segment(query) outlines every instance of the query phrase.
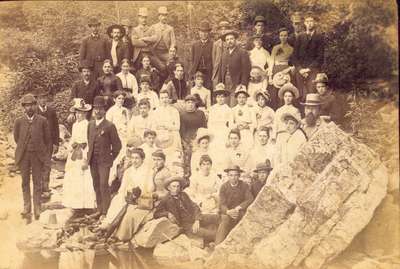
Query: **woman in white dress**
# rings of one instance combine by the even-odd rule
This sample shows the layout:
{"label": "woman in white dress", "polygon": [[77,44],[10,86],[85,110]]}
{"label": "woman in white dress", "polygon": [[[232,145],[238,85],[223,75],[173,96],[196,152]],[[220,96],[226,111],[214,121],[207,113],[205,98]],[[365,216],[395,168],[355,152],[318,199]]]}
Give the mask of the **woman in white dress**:
{"label": "woman in white dress", "polygon": [[72,135],[70,141],[70,150],[65,167],[65,174],[63,184],[63,197],[62,201],[64,206],[78,211],[78,209],[92,209],[96,207],[96,199],[91,174],[87,164],[88,142],[87,132],[88,130],[88,121],[86,118],[88,113],[93,107],[89,104],[85,104],[83,99],[77,98],[76,97],[74,106],[69,110],[76,113],[76,121],[72,127]]}
{"label": "woman in white dress", "polygon": [[218,149],[224,149],[226,139],[233,121],[233,115],[232,110],[226,103],[226,97],[231,94],[225,90],[224,84],[218,83],[215,88],[214,95],[216,99],[216,103],[210,107],[209,111],[208,126],[209,131],[215,136],[212,143],[211,148]]}
{"label": "woman in white dress", "polygon": [[126,92],[126,96],[124,104],[124,107],[128,108],[128,110],[131,110],[134,104],[138,94],[139,90],[139,89],[136,77],[131,73],[130,72],[130,64],[128,59],[123,59],[121,63],[121,72],[115,76],[119,77],[122,83],[122,87],[125,92]]}
{"label": "woman in white dress", "polygon": [[199,163],[201,156],[206,155],[210,156],[212,158],[214,154],[212,153],[211,152],[210,143],[211,143],[213,139],[213,135],[210,133],[208,129],[204,128],[199,128],[196,135],[195,142],[196,142],[193,151],[191,158],[191,172],[192,174],[199,171]]}

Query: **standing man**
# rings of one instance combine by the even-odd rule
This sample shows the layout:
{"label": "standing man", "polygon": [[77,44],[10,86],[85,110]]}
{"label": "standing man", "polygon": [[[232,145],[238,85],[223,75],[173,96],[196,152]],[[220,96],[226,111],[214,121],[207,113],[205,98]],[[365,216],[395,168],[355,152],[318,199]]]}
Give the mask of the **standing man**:
{"label": "standing man", "polygon": [[185,97],[185,102],[184,111],[180,112],[180,135],[182,139],[182,144],[184,155],[184,162],[186,165],[186,167],[190,167],[191,156],[192,154],[193,143],[196,137],[197,131],[200,127],[206,128],[207,126],[206,119],[205,115],[203,111],[197,109],[196,104],[197,98],[193,95],[189,95]]}
{"label": "standing man", "polygon": [[47,119],[52,143],[51,143],[47,157],[48,157],[48,160],[43,167],[42,196],[43,199],[47,199],[50,198],[50,192],[49,185],[51,166],[51,159],[53,154],[57,153],[58,149],[59,141],[59,131],[58,118],[55,109],[51,106],[48,105],[49,91],[44,90],[38,93],[36,97],[38,104],[37,114],[42,116]]}
{"label": "standing man", "polygon": [[270,34],[266,33],[265,24],[266,24],[266,20],[264,16],[256,16],[254,22],[254,31],[250,38],[249,39],[246,46],[246,50],[250,50],[254,48],[253,40],[251,37],[254,36],[260,36],[262,44],[262,47],[268,51],[270,53],[272,52],[272,48],[274,44],[273,39]]}
{"label": "standing man", "polygon": [[129,19],[122,19],[121,21],[121,25],[125,30],[125,34],[122,38],[122,40],[127,49],[127,59],[131,62],[130,66],[132,66],[133,49],[131,38],[131,34],[133,25]]}
{"label": "standing man", "polygon": [[135,69],[138,70],[140,69],[142,59],[145,54],[149,55],[150,51],[149,44],[142,39],[147,36],[147,34],[149,27],[147,24],[148,11],[147,8],[139,8],[138,13],[138,26],[134,27],[131,33],[131,42],[133,47],[132,62]]}
{"label": "standing man", "polygon": [[213,87],[215,88],[216,86],[219,82],[219,80],[221,69],[222,54],[226,48],[226,46],[221,38],[225,33],[229,27],[229,22],[225,21],[221,21],[219,24],[219,34],[218,38],[213,44],[212,54],[213,68],[212,77]]}
{"label": "standing man", "polygon": [[210,34],[211,28],[208,21],[201,21],[199,29],[199,34],[200,40],[194,42],[192,46],[191,53],[191,66],[189,74],[190,79],[194,79],[194,76],[197,71],[200,71],[204,76],[204,87],[210,90],[212,95],[212,81],[211,83],[212,71],[213,60],[212,58],[213,42],[210,38]]}
{"label": "standing man", "polygon": [[15,153],[15,163],[20,169],[22,180],[22,188],[24,204],[24,209],[21,214],[28,224],[32,221],[31,207],[31,201],[30,178],[32,173],[33,189],[33,194],[34,216],[35,220],[39,219],[41,211],[41,193],[43,170],[44,165],[49,165],[48,157],[52,141],[48,124],[46,118],[35,113],[37,104],[36,100],[32,94],[27,94],[22,97],[21,103],[23,107],[25,115],[17,119],[15,122],[13,133],[16,144],[17,145]]}
{"label": "standing man", "polygon": [[300,101],[305,101],[306,94],[316,92],[312,81],[315,79],[316,75],[321,69],[324,62],[324,34],[316,32],[316,22],[313,14],[309,13],[305,16],[305,22],[306,32],[300,34],[294,48],[293,56],[293,63],[295,67],[295,84],[300,92]]}
{"label": "standing man", "polygon": [[238,165],[233,165],[224,170],[228,176],[228,181],[222,184],[219,193],[219,201],[220,223],[217,231],[215,243],[216,245],[220,243],[225,239],[229,232],[233,229],[243,216],[245,214],[247,207],[251,204],[253,200],[253,196],[247,183],[239,180],[240,174],[243,172]]}
{"label": "standing man", "polygon": [[71,100],[75,98],[80,98],[84,100],[86,104],[91,104],[92,106],[95,96],[99,95],[97,81],[92,75],[93,67],[89,61],[85,60],[79,65],[78,69],[81,74],[81,78],[73,83],[71,91]]}
{"label": "standing man", "polygon": [[101,96],[97,96],[94,101],[93,108],[93,112],[94,120],[89,122],[88,131],[88,158],[87,158],[93,180],[93,184],[96,195],[96,199],[98,211],[95,216],[106,215],[110,202],[110,192],[108,182],[110,170],[113,164],[121,149],[121,142],[116,129],[115,125],[104,118],[106,104],[105,99]]}
{"label": "standing man", "polygon": [[300,12],[296,12],[292,14],[291,19],[293,30],[293,32],[289,34],[288,40],[288,44],[294,47],[297,40],[300,35],[303,31],[303,22],[302,17]]}
{"label": "standing man", "polygon": [[164,74],[166,71],[166,66],[168,59],[169,51],[171,47],[176,47],[176,40],[174,31],[173,27],[167,24],[167,18],[168,12],[167,7],[161,6],[158,10],[159,18],[158,16],[159,22],[152,25],[148,31],[150,36],[142,38],[143,41],[151,43],[152,53],[152,57],[151,61],[158,70]]}
{"label": "standing man", "polygon": [[102,74],[102,67],[104,60],[108,57],[107,48],[107,40],[100,36],[99,32],[100,26],[100,22],[95,18],[91,18],[88,23],[88,25],[92,33],[86,38],[82,42],[80,49],[80,64],[82,65],[83,61],[87,60],[87,63],[93,67],[93,72],[92,74],[95,80]]}
{"label": "standing man", "polygon": [[226,88],[230,93],[230,101],[229,103],[232,108],[236,103],[235,96],[235,92],[241,90],[246,92],[249,81],[251,66],[248,52],[237,45],[238,32],[232,30],[227,32],[221,37],[223,41],[225,41],[227,45],[227,49],[224,52],[222,56],[222,62],[221,71],[220,82],[224,83]]}
{"label": "standing man", "polygon": [[114,24],[108,27],[107,32],[108,36],[112,39],[107,42],[107,47],[108,59],[112,60],[113,71],[115,75],[116,74],[120,72],[121,70],[120,66],[123,59],[128,59],[129,55],[128,47],[126,45],[123,41],[122,39],[125,35],[126,34],[125,30],[123,26]]}

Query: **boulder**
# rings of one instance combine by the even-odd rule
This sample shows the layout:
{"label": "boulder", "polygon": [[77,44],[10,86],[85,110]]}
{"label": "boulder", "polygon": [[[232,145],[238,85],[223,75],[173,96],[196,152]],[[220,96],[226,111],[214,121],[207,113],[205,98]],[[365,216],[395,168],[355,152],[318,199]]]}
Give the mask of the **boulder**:
{"label": "boulder", "polygon": [[287,268],[298,267],[319,269],[333,259],[347,247],[358,233],[369,223],[375,210],[386,194],[388,175],[386,167],[381,163],[379,156],[366,146],[356,141],[337,127],[333,122],[320,128],[302,148],[294,160],[285,171],[276,169],[272,172],[268,181],[247,211],[240,223],[232,230],[224,241],[216,247],[214,252],[204,265],[208,268],[233,268],[233,266],[243,268]]}
{"label": "boulder", "polygon": [[48,229],[44,228],[43,224],[39,222],[35,221],[25,227],[19,234],[17,241],[17,246],[21,251],[28,252],[38,252],[44,249],[53,249],[57,247],[57,243],[61,230],[59,229]]}
{"label": "boulder", "polygon": [[168,240],[177,236],[180,230],[178,226],[169,221],[166,217],[158,219],[155,219],[148,222],[141,228],[135,236],[135,240],[138,245],[145,248],[154,248],[157,244],[162,243]]}

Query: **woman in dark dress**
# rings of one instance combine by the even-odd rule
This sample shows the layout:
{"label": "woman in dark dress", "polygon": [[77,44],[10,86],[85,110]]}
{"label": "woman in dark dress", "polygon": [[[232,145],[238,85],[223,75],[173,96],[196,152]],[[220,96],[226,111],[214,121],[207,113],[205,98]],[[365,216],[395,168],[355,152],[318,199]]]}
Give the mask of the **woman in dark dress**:
{"label": "woman in dark dress", "polygon": [[98,92],[105,98],[106,102],[106,110],[108,110],[114,103],[112,96],[115,91],[118,90],[123,90],[122,83],[119,77],[118,77],[113,73],[113,69],[111,61],[112,60],[106,60],[104,61],[103,66],[103,72],[104,74],[97,79],[98,83]]}

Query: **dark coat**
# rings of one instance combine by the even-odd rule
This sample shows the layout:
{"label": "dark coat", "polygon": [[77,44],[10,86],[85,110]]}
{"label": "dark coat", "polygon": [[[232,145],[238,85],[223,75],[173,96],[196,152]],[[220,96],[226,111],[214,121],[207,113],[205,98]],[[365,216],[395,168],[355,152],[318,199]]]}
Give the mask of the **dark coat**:
{"label": "dark coat", "polygon": [[[126,43],[121,40],[121,41],[118,42],[116,47],[116,51],[118,62],[118,66],[120,66],[123,59],[129,59],[129,51],[127,46]],[[107,58],[111,60],[112,60],[111,52],[112,44],[112,40],[108,40],[107,43],[106,47],[107,51]]]}
{"label": "dark coat", "polygon": [[81,98],[88,104],[93,104],[93,103],[95,96],[100,95],[98,81],[93,79],[90,80],[88,86],[84,83],[83,79],[81,79],[77,81],[72,85],[71,94],[71,99],[76,98]]}
{"label": "dark coat", "polygon": [[38,114],[46,118],[47,119],[53,145],[57,145],[58,147],[59,141],[59,131],[58,118],[56,112],[54,108],[50,106],[46,106],[46,111],[42,112],[39,107],[37,111],[39,113]]}
{"label": "dark coat", "polygon": [[107,40],[100,36],[96,38],[91,35],[89,36],[83,40],[80,49],[80,61],[82,65],[83,60],[87,61],[90,65],[94,66],[95,62],[102,62],[106,59],[107,59],[109,54],[107,50]]}
{"label": "dark coat", "polygon": [[225,83],[225,75],[229,67],[230,75],[232,79],[233,84],[235,87],[240,84],[247,86],[249,81],[251,66],[249,55],[247,51],[237,46],[230,55],[228,49],[224,50],[222,57],[222,61],[220,82]]}
{"label": "dark coat", "polygon": [[[30,123],[26,115],[19,118],[15,121],[13,133],[16,144],[15,157],[15,164],[18,165],[22,158],[27,148],[29,135],[31,132],[31,140],[38,158],[44,163],[48,162],[48,154],[49,150],[52,145],[52,141],[49,128],[48,121],[42,116],[35,114],[32,123]],[[29,127],[31,124],[31,131],[29,134]]]}
{"label": "dark coat", "polygon": [[99,159],[97,159],[98,162],[106,167],[111,167],[114,161],[118,155],[122,147],[120,138],[119,137],[115,125],[104,118],[103,120],[99,125],[100,126],[96,126],[95,120],[90,120],[88,128],[88,142],[89,146],[88,151],[88,163],[90,163],[94,154],[94,141],[98,139],[97,144],[99,147]]}
{"label": "dark coat", "polygon": [[173,195],[168,194],[161,200],[154,213],[154,217],[155,219],[163,217],[168,217],[168,212],[174,215],[178,222],[178,226],[183,227],[183,228],[193,224],[196,220],[200,220],[201,216],[201,212],[199,207],[190,198],[185,192],[180,192],[176,199]]}
{"label": "dark coat", "polygon": [[239,180],[237,187],[232,187],[229,181],[223,183],[220,189],[219,196],[220,201],[219,204],[219,209],[221,213],[226,214],[227,210],[229,210],[239,206],[245,211],[249,205],[253,202],[253,196],[247,183],[243,182],[244,181]]}
{"label": "dark coat", "polygon": [[296,68],[308,68],[321,69],[324,62],[324,35],[320,33],[314,32],[310,40],[306,33],[302,33],[298,36],[294,47],[294,51],[292,57],[292,61]]}
{"label": "dark coat", "polygon": [[[204,70],[199,70],[203,67],[207,72],[206,76],[207,74],[210,78],[212,74],[213,63],[212,54],[213,47],[213,43],[214,42],[209,39],[204,45],[200,40],[193,43],[191,51],[191,66],[189,74],[191,79],[194,76],[197,71],[201,71],[204,72]],[[202,62],[204,59],[204,63]]]}

